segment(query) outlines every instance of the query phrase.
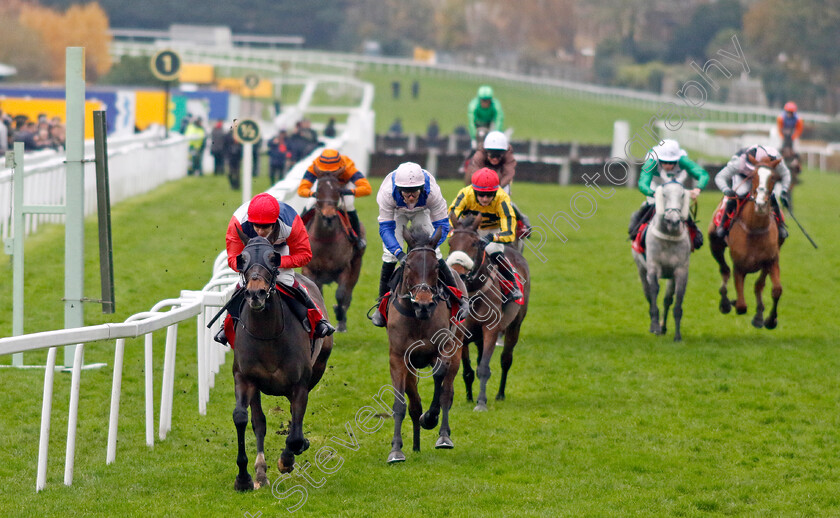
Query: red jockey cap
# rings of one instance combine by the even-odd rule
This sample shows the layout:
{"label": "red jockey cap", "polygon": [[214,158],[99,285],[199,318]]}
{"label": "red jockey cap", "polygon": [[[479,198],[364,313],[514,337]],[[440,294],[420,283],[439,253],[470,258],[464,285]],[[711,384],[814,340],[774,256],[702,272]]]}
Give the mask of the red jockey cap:
{"label": "red jockey cap", "polygon": [[261,225],[266,225],[275,223],[279,216],[280,209],[278,201],[273,195],[266,193],[261,193],[253,198],[250,203],[247,211],[248,219],[251,223]]}
{"label": "red jockey cap", "polygon": [[495,192],[499,187],[499,179],[498,175],[494,170],[485,167],[478,170],[472,175],[471,182],[473,189],[480,192]]}
{"label": "red jockey cap", "polygon": [[795,102],[789,101],[784,106],[784,111],[795,112],[796,112],[798,107],[797,106]]}

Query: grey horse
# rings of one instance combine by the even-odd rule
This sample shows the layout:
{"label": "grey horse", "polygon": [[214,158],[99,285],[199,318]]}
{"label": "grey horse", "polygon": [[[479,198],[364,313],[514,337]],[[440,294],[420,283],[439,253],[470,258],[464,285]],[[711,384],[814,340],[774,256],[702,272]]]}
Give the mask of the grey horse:
{"label": "grey horse", "polygon": [[[650,320],[650,332],[656,334],[664,334],[666,330],[667,317],[670,306],[674,302],[675,341],[681,341],[680,325],[682,314],[682,304],[687,284],[691,246],[686,221],[689,215],[690,195],[679,182],[671,181],[658,187],[654,196],[656,211],[645,236],[645,254],[634,250],[633,255],[649,306]],[[659,309],[657,303],[660,279],[668,279],[664,302],[664,312],[662,324],[659,323]]]}

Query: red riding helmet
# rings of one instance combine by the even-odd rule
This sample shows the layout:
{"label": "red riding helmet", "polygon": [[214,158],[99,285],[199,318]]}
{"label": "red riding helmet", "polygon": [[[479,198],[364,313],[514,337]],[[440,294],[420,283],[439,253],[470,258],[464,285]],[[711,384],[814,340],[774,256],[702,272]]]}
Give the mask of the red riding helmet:
{"label": "red riding helmet", "polygon": [[485,167],[478,170],[472,174],[471,183],[474,190],[480,192],[495,192],[499,187],[499,179],[498,175],[494,170]]}
{"label": "red riding helmet", "polygon": [[250,203],[247,211],[248,219],[251,223],[261,225],[267,225],[275,223],[279,216],[280,209],[278,201],[273,195],[266,193],[261,193],[253,198]]}
{"label": "red riding helmet", "polygon": [[797,106],[795,102],[789,101],[784,106],[784,111],[795,112],[796,112],[798,107]]}

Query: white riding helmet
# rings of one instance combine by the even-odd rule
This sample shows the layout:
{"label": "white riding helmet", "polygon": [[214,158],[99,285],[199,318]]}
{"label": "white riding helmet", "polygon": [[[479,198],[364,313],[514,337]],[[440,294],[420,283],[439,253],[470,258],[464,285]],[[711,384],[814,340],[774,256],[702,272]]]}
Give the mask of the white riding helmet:
{"label": "white riding helmet", "polygon": [[483,146],[485,150],[501,150],[506,151],[508,148],[508,142],[507,138],[503,132],[499,131],[492,131],[487,134],[484,140]]}
{"label": "white riding helmet", "polygon": [[399,165],[397,169],[394,172],[394,182],[397,188],[421,187],[425,185],[425,177],[424,172],[419,164],[411,162],[406,162]]}
{"label": "white riding helmet", "polygon": [[774,160],[781,157],[781,153],[774,147],[765,145],[755,145],[748,149],[745,155],[744,163],[749,170],[754,170],[755,166],[750,161],[747,157],[751,156],[755,158],[756,162],[760,162],[766,160]]}
{"label": "white riding helmet", "polygon": [[677,162],[682,156],[686,156],[686,152],[681,149],[679,144],[677,141],[670,139],[664,139],[661,144],[654,147],[652,151],[653,158],[661,162]]}

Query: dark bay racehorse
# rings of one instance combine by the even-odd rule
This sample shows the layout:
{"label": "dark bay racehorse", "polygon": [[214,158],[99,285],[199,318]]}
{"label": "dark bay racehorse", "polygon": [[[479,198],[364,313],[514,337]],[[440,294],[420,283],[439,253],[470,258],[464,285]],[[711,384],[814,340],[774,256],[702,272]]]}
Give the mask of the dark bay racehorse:
{"label": "dark bay racehorse", "polygon": [[[758,163],[750,178],[752,183],[751,192],[739,211],[733,217],[728,236],[725,240],[715,237],[715,226],[712,222],[708,233],[712,255],[720,265],[722,284],[719,291],[721,296],[719,308],[722,313],[729,313],[734,302],[737,314],[743,314],[748,311],[744,296],[744,288],[745,276],[750,273],[761,272],[754,286],[757,306],[752,324],[758,328],[774,329],[777,325],[777,305],[782,292],[780,280],[778,230],[771,206],[770,197],[778,177],[775,168],[780,159]],[[773,304],[770,314],[766,320],[763,319],[764,305],[762,299],[762,294],[768,273],[771,279]],[[733,264],[735,289],[737,293],[737,301],[731,301],[727,297],[727,285],[730,275],[730,269],[723,254],[728,245],[730,252],[730,256]]]}
{"label": "dark bay racehorse", "polygon": [[[281,472],[290,472],[294,465],[294,456],[303,453],[309,446],[309,441],[303,437],[302,424],[310,391],[322,377],[333,345],[332,337],[316,340],[313,346],[301,323],[282,300],[276,289],[276,268],[280,261],[280,255],[265,237],[255,237],[250,239],[240,232],[240,237],[246,245],[237,260],[237,268],[244,276],[246,294],[239,321],[236,326],[233,367],[236,403],[233,418],[236,427],[238,448],[237,463],[239,470],[234,487],[240,491],[253,489],[267,484],[264,442],[266,431],[266,418],[261,406],[261,393],[273,396],[284,396],[289,400],[292,419],[285,447],[277,463]],[[255,464],[256,484],[248,474],[245,438],[249,405],[251,410],[251,422],[256,437],[257,455]],[[299,275],[298,281],[306,285],[313,300],[324,311],[323,301],[313,284]]]}
{"label": "dark bay racehorse", "polygon": [[[655,215],[646,229],[644,254],[634,249],[633,253],[646,298],[649,303],[650,325],[650,332],[658,335],[666,333],[669,308],[674,303],[673,309],[675,325],[674,341],[681,341],[680,327],[682,314],[682,304],[687,286],[691,248],[689,233],[686,222],[689,216],[690,195],[678,181],[670,181],[658,187],[655,194]],[[664,301],[663,319],[660,326],[658,303],[659,279],[668,279]]]}
{"label": "dark bay racehorse", "polygon": [[[402,268],[402,277],[389,300],[387,328],[391,379],[396,393],[394,405],[394,435],[387,461],[391,463],[404,461],[401,427],[406,413],[405,393],[408,397],[408,411],[413,424],[413,449],[420,452],[420,428],[435,429],[442,408],[442,416],[436,448],[452,449],[454,445],[450,438],[448,416],[454,396],[453,382],[458,370],[460,358],[460,345],[452,340],[450,309],[445,302],[445,287],[440,281],[435,246],[441,238],[441,228],[429,237],[426,228],[415,226],[403,232],[408,249]],[[434,390],[432,401],[427,411],[423,413],[417,385],[419,376],[423,376],[417,369],[432,367]]]}
{"label": "dark bay racehorse", "polygon": [[470,312],[463,325],[455,326],[455,335],[462,345],[463,374],[468,401],[472,401],[472,386],[475,376],[469,357],[469,343],[475,343],[478,350],[478,376],[481,384],[474,411],[487,411],[486,386],[491,374],[490,362],[499,334],[504,331],[504,347],[501,358],[502,375],[496,400],[504,400],[508,372],[512,364],[513,349],[517,344],[522,323],[527,313],[530,290],[528,264],[524,257],[514,248],[505,246],[505,255],[520,276],[524,298],[522,306],[512,301],[505,301],[498,287],[498,271],[481,247],[477,230],[481,222],[481,217],[467,216],[458,221],[450,217],[453,230],[449,240],[450,252],[447,262],[464,280],[470,297]]}
{"label": "dark bay racehorse", "polygon": [[[337,304],[333,306],[338,324],[337,331],[346,332],[347,311],[351,303],[353,290],[359,279],[364,251],[356,248],[348,235],[349,228],[345,228],[339,213],[338,205],[342,195],[341,187],[335,175],[323,172],[318,178],[314,214],[307,224],[306,229],[309,234],[313,257],[311,261],[300,270],[313,281],[321,291],[324,284],[336,282],[338,286],[335,295]],[[364,235],[364,227],[360,222],[360,229]]]}

